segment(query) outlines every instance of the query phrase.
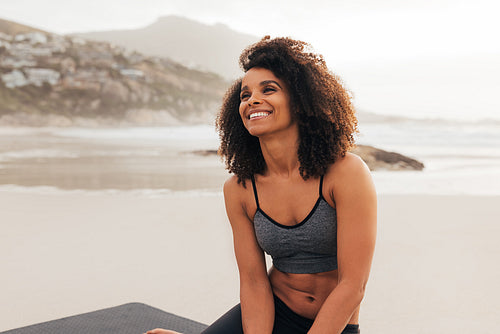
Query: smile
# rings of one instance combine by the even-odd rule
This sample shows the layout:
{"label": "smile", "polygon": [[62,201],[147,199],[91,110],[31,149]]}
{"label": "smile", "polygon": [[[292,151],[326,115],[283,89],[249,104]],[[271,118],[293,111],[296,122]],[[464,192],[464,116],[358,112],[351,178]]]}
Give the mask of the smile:
{"label": "smile", "polygon": [[260,118],[269,116],[272,113],[268,112],[255,112],[249,115],[249,119],[253,119],[258,117]]}

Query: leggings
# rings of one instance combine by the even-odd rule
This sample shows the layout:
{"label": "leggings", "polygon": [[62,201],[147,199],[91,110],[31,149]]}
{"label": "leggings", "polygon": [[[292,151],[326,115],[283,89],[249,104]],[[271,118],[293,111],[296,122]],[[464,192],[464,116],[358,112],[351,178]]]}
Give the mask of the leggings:
{"label": "leggings", "polygon": [[[301,316],[292,311],[287,305],[276,296],[274,294],[275,314],[275,320],[272,334],[306,334],[313,324],[313,320]],[[243,334],[241,315],[241,306],[238,304],[222,316],[200,334]],[[359,325],[349,324],[342,330],[342,334],[355,334],[360,333]]]}

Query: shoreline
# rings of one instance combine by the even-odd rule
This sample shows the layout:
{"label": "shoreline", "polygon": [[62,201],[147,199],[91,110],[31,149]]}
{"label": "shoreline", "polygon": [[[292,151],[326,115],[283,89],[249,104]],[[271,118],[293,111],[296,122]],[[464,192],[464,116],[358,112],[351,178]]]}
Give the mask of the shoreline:
{"label": "shoreline", "polygon": [[[0,305],[0,331],[16,328],[131,302],[140,302],[201,322],[210,323],[238,302],[238,273],[233,254],[231,230],[225,214],[222,195],[205,196],[193,195],[182,197],[171,196],[154,198],[135,196],[127,193],[113,194],[104,193],[87,196],[77,193],[15,193],[0,190],[0,201],[3,205],[2,232],[0,239],[0,261],[6,274],[0,277],[1,293],[5,302]],[[500,293],[492,289],[500,278],[500,271],[493,266],[500,253],[496,237],[500,232],[497,222],[500,216],[500,196],[379,195],[378,239],[371,277],[361,309],[361,331],[375,334],[385,333],[388,326],[413,334],[425,332],[432,328],[443,333],[472,332],[486,323],[494,330],[498,321],[495,312]]]}

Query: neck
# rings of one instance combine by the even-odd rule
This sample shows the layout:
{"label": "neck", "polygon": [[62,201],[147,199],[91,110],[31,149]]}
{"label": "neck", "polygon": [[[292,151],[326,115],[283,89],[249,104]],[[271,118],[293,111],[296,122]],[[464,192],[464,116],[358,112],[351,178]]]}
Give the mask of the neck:
{"label": "neck", "polygon": [[298,149],[299,143],[298,128],[295,127],[295,130],[289,131],[285,134],[278,134],[262,137],[259,138],[261,148],[266,164],[267,170],[267,174],[271,175],[275,175],[288,178],[299,171],[300,163],[298,159]]}

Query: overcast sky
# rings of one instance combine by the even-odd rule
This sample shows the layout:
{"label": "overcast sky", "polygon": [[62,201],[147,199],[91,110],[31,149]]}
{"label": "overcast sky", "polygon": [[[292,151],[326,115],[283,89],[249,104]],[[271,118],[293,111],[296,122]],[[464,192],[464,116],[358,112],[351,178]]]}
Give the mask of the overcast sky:
{"label": "overcast sky", "polygon": [[339,61],[343,59],[376,58],[386,59],[428,57],[476,53],[500,53],[500,42],[493,40],[500,28],[497,17],[500,7],[495,0],[409,0],[346,0],[342,1],[312,0],[263,1],[207,0],[176,1],[170,0],[71,0],[0,0],[0,17],[41,28],[52,32],[63,33],[143,27],[152,23],[160,16],[176,14],[210,24],[223,23],[236,30],[258,36],[269,34],[273,36],[290,36],[308,41],[328,58],[335,54]]}
{"label": "overcast sky", "polygon": [[249,0],[243,1],[225,0],[35,0],[0,0],[0,17],[57,33],[140,28],[153,23],[159,16],[178,15],[209,24],[222,23],[235,30],[257,36],[291,36],[311,43],[316,51],[323,54],[330,68],[344,79],[348,87],[354,91],[356,105],[363,109],[386,114],[405,115],[413,117],[444,117],[465,119],[491,117],[500,120],[498,95],[500,71],[500,46],[498,42],[500,1],[494,0],[288,0]]}

